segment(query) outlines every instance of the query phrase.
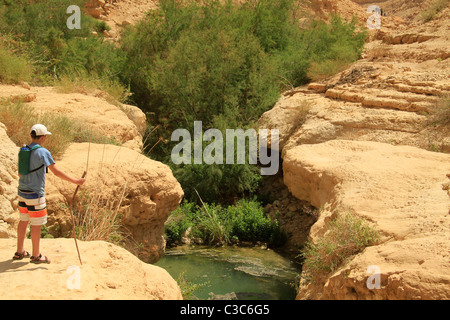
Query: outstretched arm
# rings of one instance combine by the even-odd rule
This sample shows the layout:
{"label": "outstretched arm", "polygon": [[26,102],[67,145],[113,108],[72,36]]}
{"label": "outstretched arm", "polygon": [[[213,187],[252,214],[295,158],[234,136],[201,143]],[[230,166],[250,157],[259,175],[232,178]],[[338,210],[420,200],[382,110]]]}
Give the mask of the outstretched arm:
{"label": "outstretched arm", "polygon": [[85,181],[85,179],[83,178],[74,178],[70,176],[63,171],[58,168],[57,168],[55,164],[53,164],[49,166],[50,171],[58,177],[69,182],[73,183],[77,185],[83,185]]}

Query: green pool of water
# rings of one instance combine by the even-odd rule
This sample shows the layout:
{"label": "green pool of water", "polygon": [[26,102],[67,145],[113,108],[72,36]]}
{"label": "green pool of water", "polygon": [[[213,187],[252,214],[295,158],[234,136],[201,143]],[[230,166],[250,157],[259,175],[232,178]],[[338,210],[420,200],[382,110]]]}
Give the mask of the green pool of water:
{"label": "green pool of water", "polygon": [[294,300],[296,295],[295,286],[296,278],[300,271],[294,263],[271,250],[265,250],[257,248],[237,248],[231,247],[215,248],[179,247],[169,250],[166,254],[156,265],[167,270],[174,279],[178,279],[180,274],[184,273],[184,278],[190,283],[203,285],[192,294],[200,300],[206,300],[213,297],[225,299],[254,300]]}

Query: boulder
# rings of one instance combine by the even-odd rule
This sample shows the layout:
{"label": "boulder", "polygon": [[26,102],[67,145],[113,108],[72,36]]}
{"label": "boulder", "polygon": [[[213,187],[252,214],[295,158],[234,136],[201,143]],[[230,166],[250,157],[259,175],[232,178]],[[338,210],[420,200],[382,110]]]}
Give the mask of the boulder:
{"label": "boulder", "polygon": [[38,113],[48,113],[58,115],[64,115],[75,121],[86,130],[90,130],[94,134],[112,139],[117,143],[134,150],[141,150],[143,146],[143,137],[146,127],[146,116],[139,108],[132,106],[118,103],[114,104],[110,103],[107,94],[99,90],[78,88],[77,90],[84,93],[75,92],[65,93],[63,88],[45,87],[33,87],[27,89],[20,86],[0,85],[0,97],[12,101],[22,101],[26,103]]}
{"label": "boulder", "polygon": [[7,238],[14,237],[16,233],[15,228],[19,220],[18,207],[18,198],[17,194],[18,178],[17,168],[18,162],[18,152],[19,148],[11,141],[7,135],[7,130],[4,124],[0,123],[0,143],[1,147],[0,152],[0,238]]}
{"label": "boulder", "polygon": [[[261,128],[278,129],[280,148],[283,154],[288,150],[299,145],[320,143],[335,139],[365,140],[383,142],[389,142],[393,144],[406,144],[414,146],[429,147],[429,135],[424,127],[426,116],[412,112],[381,108],[368,108],[357,102],[344,102],[327,98],[319,94],[299,92],[291,96],[283,96],[271,110],[262,115],[258,123]],[[438,142],[446,137],[444,136],[435,142]]]}
{"label": "boulder", "polygon": [[[16,241],[12,239],[0,239],[0,255],[4,257],[0,263],[0,298],[7,300],[104,300],[182,300],[182,295],[176,281],[163,269],[143,262],[126,250],[113,244],[101,241],[78,241],[82,262],[81,266],[73,239],[41,239],[42,252],[51,260],[51,264],[42,264],[38,267],[24,260],[20,261],[14,261],[10,259],[16,250]],[[31,251],[31,240],[25,239],[25,249]]]}
{"label": "boulder", "polygon": [[[183,190],[168,166],[150,159],[138,152],[120,146],[83,143],[74,143],[69,146],[65,152],[57,162],[57,166],[70,175],[80,178],[88,165],[87,181],[80,189],[78,196],[74,204],[84,199],[89,202],[93,199],[111,207],[112,213],[117,212],[121,217],[121,224],[130,234],[134,244],[142,248],[138,254],[146,261],[155,262],[164,254],[165,242],[163,237],[164,229],[164,224],[170,213],[177,208],[183,197]],[[76,186],[49,174],[47,178],[47,196],[50,224],[58,225],[63,236],[71,233],[71,221],[67,211],[62,209],[71,204]]]}
{"label": "boulder", "polygon": [[[39,112],[47,112],[53,114],[63,114],[84,125],[92,131],[113,139],[117,142],[135,150],[141,150],[142,146],[142,137],[136,125],[121,108],[103,99],[105,93],[98,91],[94,96],[80,93],[60,93],[57,89],[50,87],[45,87],[41,88],[33,88],[37,95],[36,101],[31,102],[30,105]],[[136,114],[136,109],[132,111]]]}
{"label": "boulder", "polygon": [[[286,151],[284,158],[284,181],[291,193],[299,199],[308,201],[322,210],[318,220],[311,229],[310,235],[312,242],[326,233],[328,221],[338,213],[351,213],[369,221],[383,236],[378,245],[367,248],[332,274],[324,284],[310,284],[301,286],[298,299],[450,299],[450,267],[449,263],[450,241],[450,198],[446,188],[449,182],[450,164],[450,155],[431,152],[409,146],[396,146],[375,142],[333,140],[319,144],[298,146]],[[376,265],[381,271],[381,288],[370,290],[365,283],[370,276],[367,272],[368,267]]]}

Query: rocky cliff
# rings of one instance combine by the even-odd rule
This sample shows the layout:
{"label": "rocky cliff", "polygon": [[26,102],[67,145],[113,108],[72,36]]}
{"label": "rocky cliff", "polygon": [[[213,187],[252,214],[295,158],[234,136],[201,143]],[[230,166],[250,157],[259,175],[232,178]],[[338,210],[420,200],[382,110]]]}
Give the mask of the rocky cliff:
{"label": "rocky cliff", "polygon": [[0,220],[0,238],[7,238],[14,237],[16,234],[15,226],[18,221],[18,206],[17,185],[18,187],[17,158],[18,148],[9,138],[6,132],[6,127],[0,122],[0,143],[1,147],[0,154]]}
{"label": "rocky cliff", "polygon": [[[382,143],[365,141],[333,140],[322,144],[302,145],[288,150],[284,158],[284,181],[294,196],[309,201],[316,207],[321,209],[319,219],[310,231],[311,239],[318,239],[326,232],[328,221],[337,214],[350,212],[370,222],[382,235],[381,243],[365,250],[332,275],[320,290],[310,284],[301,287],[298,298],[349,299],[448,299],[450,295],[448,284],[450,277],[449,259],[450,245],[450,221],[449,217],[450,199],[445,188],[450,182],[445,173],[450,173],[450,155],[431,152],[409,146],[394,146]],[[365,284],[369,276],[367,268],[374,265],[381,269],[381,289],[369,290]]]}
{"label": "rocky cliff", "polygon": [[[88,165],[88,174],[86,183],[80,192],[89,195],[89,199],[83,199],[90,204],[93,200],[108,203],[114,213],[117,207],[117,213],[121,218],[120,223],[130,235],[134,246],[139,246],[138,255],[147,262],[157,262],[164,254],[165,247],[164,232],[164,224],[171,212],[176,209],[183,197],[183,191],[168,166],[150,159],[135,151],[120,146],[83,143],[71,145],[58,161],[58,166],[72,176],[81,176]],[[74,185],[61,180],[53,175],[48,175],[47,195],[51,224],[57,225],[59,235],[70,235],[71,223],[69,212],[61,209],[61,205],[70,204],[75,190]],[[80,196],[76,198],[75,203],[79,202]]]}
{"label": "rocky cliff", "polygon": [[[10,86],[0,85],[0,98],[22,101],[36,110],[52,114],[63,114],[75,121],[84,123],[85,128],[115,139],[116,145],[88,143],[74,143],[68,146],[63,154],[55,158],[58,167],[74,177],[80,177],[87,168],[88,173],[87,180],[74,200],[75,213],[79,219],[83,212],[78,206],[94,205],[100,208],[107,207],[106,214],[117,216],[120,228],[126,230],[126,239],[130,250],[146,262],[156,262],[165,251],[164,224],[168,216],[179,204],[183,196],[183,191],[168,166],[152,160],[141,154],[142,138],[140,133],[145,125],[145,115],[138,109],[131,106],[111,104],[101,96],[82,94],[65,94],[49,87]],[[101,242],[79,241],[84,263],[81,270],[83,279],[82,290],[69,291],[61,281],[66,278],[65,269],[71,265],[77,265],[76,249],[73,240],[47,239],[42,244],[43,251],[53,262],[41,270],[39,277],[28,262],[12,262],[11,258],[15,251],[16,227],[19,219],[17,191],[18,182],[17,165],[18,147],[8,138],[8,129],[0,121],[0,141],[2,147],[0,153],[0,236],[0,251],[5,260],[0,263],[0,277],[5,277],[0,295],[5,299],[35,298],[66,299],[180,299],[181,295],[177,284],[164,270],[145,264],[128,252],[117,246]],[[47,176],[46,195],[49,218],[46,227],[53,236],[71,236],[72,225],[69,209],[76,186],[57,178],[50,172]],[[9,272],[13,269],[24,270],[20,274]],[[25,285],[27,290],[22,292],[17,289]],[[25,250],[31,251],[31,242]],[[33,288],[30,292],[29,283],[33,283]]]}
{"label": "rocky cliff", "polygon": [[[450,95],[450,39],[448,35],[450,8],[446,8],[426,23],[418,17],[429,2],[383,1],[383,8],[408,7],[406,11],[396,10],[397,15],[382,17],[382,29],[370,31],[370,41],[366,44],[362,59],[334,77],[286,92],[273,108],[260,118],[261,127],[280,130],[280,145],[283,162],[284,183],[296,198],[308,201],[319,210],[318,220],[311,228],[308,240],[315,242],[327,233],[330,221],[339,214],[350,213],[367,221],[382,235],[379,243],[352,257],[320,283],[301,282],[297,299],[448,299],[450,295],[449,242],[450,226],[449,222],[450,199],[448,191],[450,172],[450,128],[445,121],[432,121],[436,108],[445,96]],[[380,271],[381,284],[379,289],[369,289],[366,282],[371,274],[367,271],[369,266],[377,266]]]}

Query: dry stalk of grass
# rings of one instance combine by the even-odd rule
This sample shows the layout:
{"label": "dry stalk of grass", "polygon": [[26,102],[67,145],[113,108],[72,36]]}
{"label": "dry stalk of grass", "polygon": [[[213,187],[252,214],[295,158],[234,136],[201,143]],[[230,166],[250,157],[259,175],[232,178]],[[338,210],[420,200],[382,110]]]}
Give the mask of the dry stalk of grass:
{"label": "dry stalk of grass", "polygon": [[130,96],[130,92],[122,85],[118,82],[105,79],[103,80],[86,76],[82,76],[71,78],[66,76],[61,78],[59,82],[56,83],[56,89],[62,93],[79,93],[105,99],[108,102],[119,107],[120,107],[122,102],[123,102]]}
{"label": "dry stalk of grass", "polygon": [[78,239],[86,241],[102,240],[118,244],[124,240],[125,234],[122,229],[121,221],[123,216],[120,213],[121,206],[126,193],[127,184],[126,182],[119,199],[111,198],[112,197],[102,194],[99,190],[102,188],[96,188],[94,192],[90,194],[86,193],[82,194],[78,202],[76,211],[77,213],[76,226]]}
{"label": "dry stalk of grass", "polygon": [[[103,192],[110,188],[101,186],[105,184],[104,169],[105,165],[113,165],[118,154],[123,149],[119,147],[111,162],[105,159],[105,144],[102,153],[102,158],[98,166],[95,180],[97,184],[95,188],[88,191],[81,192],[79,199],[75,204],[76,218],[75,225],[77,233],[77,238],[84,241],[93,241],[100,240],[109,242],[126,247],[126,249],[137,255],[139,252],[133,249],[140,246],[132,238],[122,222],[123,214],[127,214],[123,205],[128,195],[128,189],[129,177],[127,177],[125,182],[116,191],[117,197],[112,197],[110,192]],[[129,166],[130,170],[138,170],[146,158],[140,154]]]}

